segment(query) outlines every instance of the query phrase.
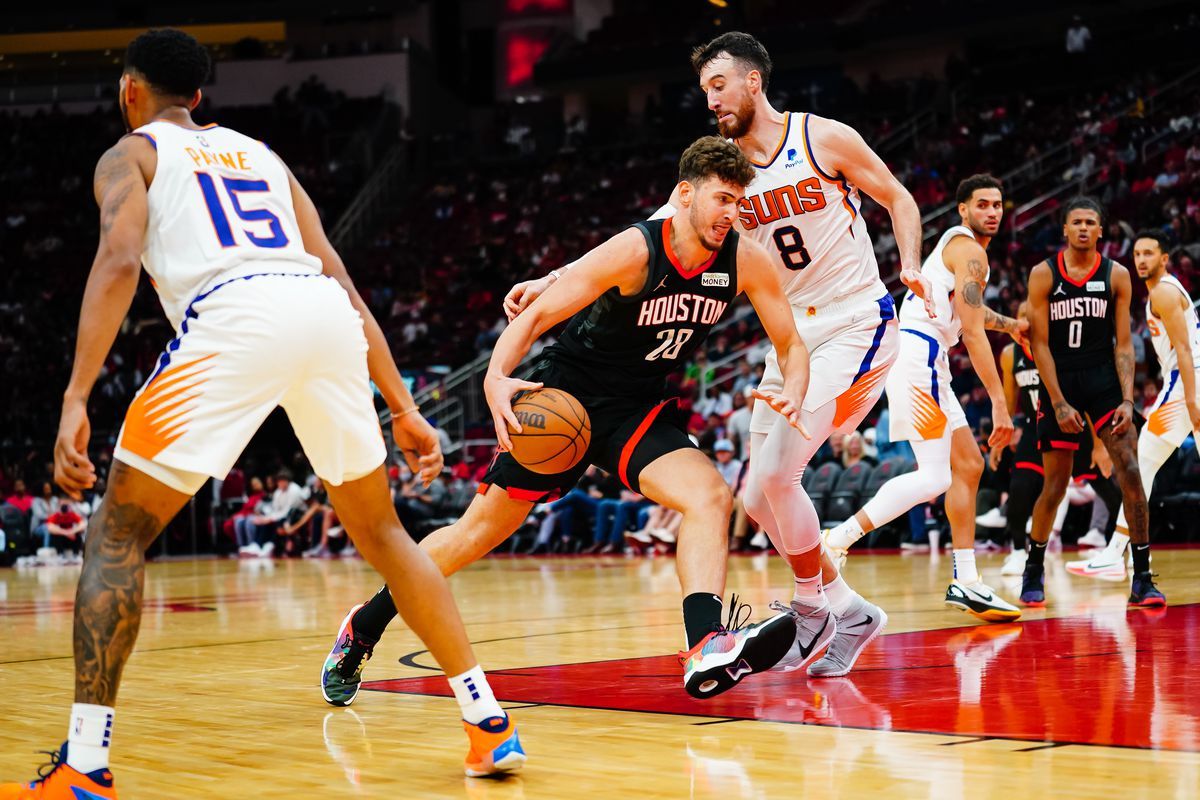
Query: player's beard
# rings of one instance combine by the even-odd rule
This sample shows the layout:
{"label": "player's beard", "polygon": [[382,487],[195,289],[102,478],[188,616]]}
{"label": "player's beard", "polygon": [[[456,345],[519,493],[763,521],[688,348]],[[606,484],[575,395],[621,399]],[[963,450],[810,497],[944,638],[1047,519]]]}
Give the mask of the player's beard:
{"label": "player's beard", "polygon": [[738,139],[746,135],[752,124],[755,112],[753,101],[748,95],[743,102],[734,112],[734,121],[731,125],[718,122],[718,131],[723,138],[730,139]]}
{"label": "player's beard", "polygon": [[699,210],[694,204],[689,210],[689,223],[697,233],[701,243],[704,248],[714,252],[721,249],[723,242],[717,243],[710,241],[709,236],[711,225],[706,223],[701,217]]}

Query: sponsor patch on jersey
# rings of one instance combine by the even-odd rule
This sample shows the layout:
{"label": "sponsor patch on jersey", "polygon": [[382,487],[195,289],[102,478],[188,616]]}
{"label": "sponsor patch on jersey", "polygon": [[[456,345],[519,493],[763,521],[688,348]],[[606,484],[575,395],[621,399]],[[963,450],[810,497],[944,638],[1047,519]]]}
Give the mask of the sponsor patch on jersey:
{"label": "sponsor patch on jersey", "polygon": [[1086,291],[1104,291],[1106,287],[1105,281],[1101,280],[1099,281],[1088,281],[1086,285]]}
{"label": "sponsor patch on jersey", "polygon": [[704,287],[729,287],[729,273],[706,273],[701,276],[701,285]]}

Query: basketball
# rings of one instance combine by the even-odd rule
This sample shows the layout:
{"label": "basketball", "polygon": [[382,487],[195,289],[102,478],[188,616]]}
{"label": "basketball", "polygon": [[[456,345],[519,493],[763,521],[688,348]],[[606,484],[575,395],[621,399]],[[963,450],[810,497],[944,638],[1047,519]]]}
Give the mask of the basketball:
{"label": "basketball", "polygon": [[587,412],[575,397],[560,389],[544,388],[522,394],[513,404],[513,410],[522,428],[521,434],[510,430],[513,457],[525,468],[541,474],[558,474],[571,469],[582,459],[590,444],[591,426]]}

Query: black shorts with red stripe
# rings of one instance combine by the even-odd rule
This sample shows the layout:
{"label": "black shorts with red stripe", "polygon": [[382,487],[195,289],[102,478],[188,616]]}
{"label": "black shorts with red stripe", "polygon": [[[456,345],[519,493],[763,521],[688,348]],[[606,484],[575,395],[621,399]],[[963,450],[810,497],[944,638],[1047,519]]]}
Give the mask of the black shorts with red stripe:
{"label": "black shorts with red stripe", "polygon": [[[1014,452],[1013,469],[1021,469],[1035,472],[1040,476],[1044,476],[1042,457],[1038,445],[1036,424],[1021,424],[1021,437]],[[1080,440],[1078,449],[1074,451],[1072,478],[1082,480],[1091,480],[1095,478],[1098,471],[1091,463],[1093,445],[1090,433],[1085,431],[1086,435]]]}
{"label": "black shorts with red stripe", "polygon": [[492,485],[504,488],[513,499],[535,502],[548,502],[564,495],[574,487],[589,465],[594,465],[618,477],[627,488],[640,493],[640,474],[649,464],[668,453],[696,447],[685,431],[687,420],[674,399],[662,400],[643,397],[612,397],[588,395],[579,390],[580,380],[572,381],[567,373],[555,362],[543,361],[536,366],[527,379],[571,393],[586,409],[591,423],[592,439],[587,453],[577,465],[564,473],[545,475],[526,469],[509,453],[498,453],[481,482],[479,490],[482,494]]}
{"label": "black shorts with red stripe", "polygon": [[[1082,415],[1086,417],[1097,431],[1102,430],[1123,400],[1123,396],[1114,364],[1106,364],[1082,370],[1059,370],[1058,375],[1059,385],[1065,400]],[[1050,398],[1043,384],[1039,394],[1038,443],[1039,449],[1079,450],[1085,441],[1090,442],[1091,433],[1085,429],[1082,433],[1069,434],[1062,431],[1057,424]]]}

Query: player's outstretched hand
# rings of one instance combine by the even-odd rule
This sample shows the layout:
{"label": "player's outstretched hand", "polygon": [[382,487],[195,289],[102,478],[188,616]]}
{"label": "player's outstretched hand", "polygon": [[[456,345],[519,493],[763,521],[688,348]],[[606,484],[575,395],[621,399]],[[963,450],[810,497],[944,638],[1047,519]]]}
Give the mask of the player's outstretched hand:
{"label": "player's outstretched hand", "polygon": [[1028,336],[1030,327],[1029,321],[1025,319],[1018,319],[1014,328],[1010,335],[1015,342],[1024,349],[1029,349],[1030,344]]}
{"label": "player's outstretched hand", "polygon": [[766,403],[775,411],[785,417],[790,425],[795,428],[807,439],[811,439],[811,435],[800,420],[800,406],[780,393],[758,389],[753,389],[752,394],[755,398]]}
{"label": "player's outstretched hand", "polygon": [[1082,417],[1077,410],[1064,400],[1054,405],[1054,411],[1057,424],[1061,431],[1070,434],[1081,433],[1084,429],[1085,425]]}
{"label": "player's outstretched hand", "polygon": [[418,411],[393,417],[392,426],[394,440],[409,467],[419,478],[424,486],[428,487],[442,471],[444,460],[437,432]]}
{"label": "player's outstretched hand", "polygon": [[918,269],[902,268],[899,276],[902,283],[919,298],[923,301],[925,310],[930,319],[935,319],[937,315],[934,306],[932,290],[932,286],[928,278]]}
{"label": "player's outstretched hand", "polygon": [[551,275],[547,275],[540,278],[522,282],[513,286],[504,298],[503,305],[509,323],[514,319],[546,290],[555,281]]}
{"label": "player's outstretched hand", "polygon": [[83,490],[91,488],[96,482],[96,471],[87,454],[87,448],[90,437],[90,427],[85,400],[66,400],[63,407],[54,452],[54,480],[72,499],[81,500]]}
{"label": "player's outstretched hand", "polygon": [[1124,400],[1117,408],[1114,412],[1112,418],[1112,430],[1115,435],[1123,435],[1133,423],[1133,405],[1132,401]]}
{"label": "player's outstretched hand", "polygon": [[993,428],[988,440],[989,447],[993,452],[1001,451],[1008,446],[1012,439],[1015,431],[1014,425],[1007,409],[1004,405],[993,404],[992,415]]}
{"label": "player's outstretched hand", "polygon": [[521,380],[489,372],[484,379],[485,396],[491,412],[499,446],[502,451],[509,452],[512,447],[509,431],[510,426],[515,433],[522,433],[522,428],[512,409],[512,397],[519,392],[543,388],[543,383]]}

